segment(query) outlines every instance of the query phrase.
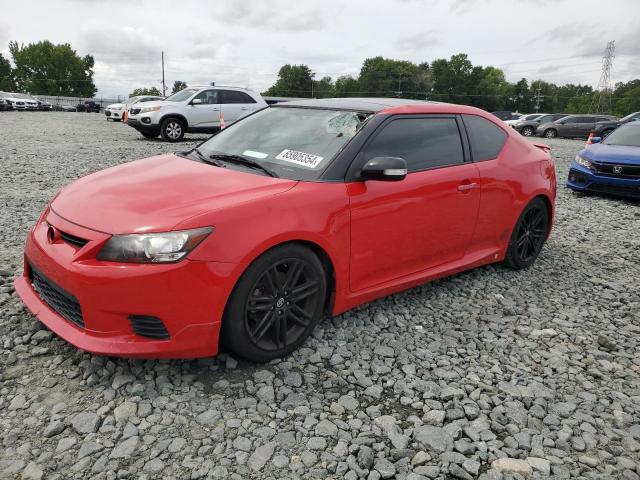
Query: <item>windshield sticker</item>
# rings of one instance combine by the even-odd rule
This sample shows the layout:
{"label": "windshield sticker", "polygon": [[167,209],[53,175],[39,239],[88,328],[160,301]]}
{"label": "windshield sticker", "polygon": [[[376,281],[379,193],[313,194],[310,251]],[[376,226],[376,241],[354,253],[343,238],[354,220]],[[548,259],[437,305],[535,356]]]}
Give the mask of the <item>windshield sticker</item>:
{"label": "windshield sticker", "polygon": [[310,154],[303,152],[293,150],[285,149],[279,154],[274,158],[281,160],[293,163],[309,168],[316,168],[320,163],[323,159],[323,157],[318,156]]}
{"label": "windshield sticker", "polygon": [[259,159],[264,159],[268,157],[268,154],[266,153],[249,150],[244,150],[243,155]]}

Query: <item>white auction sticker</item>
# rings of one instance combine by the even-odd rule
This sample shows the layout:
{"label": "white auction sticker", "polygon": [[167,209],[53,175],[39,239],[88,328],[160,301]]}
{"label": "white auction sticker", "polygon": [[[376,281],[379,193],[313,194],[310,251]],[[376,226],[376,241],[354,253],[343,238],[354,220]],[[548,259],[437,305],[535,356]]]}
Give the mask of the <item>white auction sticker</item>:
{"label": "white auction sticker", "polygon": [[242,154],[251,157],[260,159],[264,159],[268,157],[268,154],[266,153],[249,150],[245,150]]}
{"label": "white auction sticker", "polygon": [[310,168],[316,168],[320,163],[323,159],[323,157],[318,156],[310,154],[303,152],[293,150],[285,149],[279,154],[274,158],[281,160],[293,163]]}

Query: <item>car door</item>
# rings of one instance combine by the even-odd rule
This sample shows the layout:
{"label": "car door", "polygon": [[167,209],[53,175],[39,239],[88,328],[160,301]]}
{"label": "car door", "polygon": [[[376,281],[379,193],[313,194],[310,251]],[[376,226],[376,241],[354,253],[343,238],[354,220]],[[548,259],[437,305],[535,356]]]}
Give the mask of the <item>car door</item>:
{"label": "car door", "polygon": [[257,102],[247,94],[243,92],[231,90],[220,90],[222,109],[225,123],[229,124],[234,122],[254,111]]}
{"label": "car door", "polygon": [[[191,101],[187,107],[187,117],[190,127],[194,127],[197,129],[219,127],[221,107],[219,99],[219,90],[211,89],[200,91]],[[193,103],[195,99],[199,99],[202,103]]]}
{"label": "car door", "polygon": [[478,170],[474,164],[467,161],[462,141],[460,120],[453,116],[433,116],[395,116],[384,123],[369,140],[355,160],[361,166],[372,158],[384,156],[402,157],[407,161],[408,173],[404,180],[395,182],[385,181],[352,182],[348,184],[351,220],[350,289],[358,291],[427,269],[455,261],[463,257],[473,234],[480,200]]}
{"label": "car door", "polygon": [[591,131],[595,128],[596,117],[592,116],[580,116],[577,123],[575,136],[582,136],[587,137]]}

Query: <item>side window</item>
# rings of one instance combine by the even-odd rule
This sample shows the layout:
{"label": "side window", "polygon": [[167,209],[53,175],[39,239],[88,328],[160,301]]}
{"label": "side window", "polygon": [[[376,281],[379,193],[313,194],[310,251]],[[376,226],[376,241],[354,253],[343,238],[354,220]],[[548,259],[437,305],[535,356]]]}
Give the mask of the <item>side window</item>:
{"label": "side window", "polygon": [[463,115],[464,122],[470,137],[472,156],[474,161],[490,160],[497,157],[505,144],[507,137],[506,132],[492,122],[481,117],[473,115]]}
{"label": "side window", "polygon": [[577,123],[579,122],[579,117],[570,116],[565,118],[564,122],[568,124]]}
{"label": "side window", "polygon": [[409,172],[463,163],[464,159],[460,133],[455,119],[450,117],[433,118],[402,118],[394,120],[387,124],[364,149],[365,161],[377,157],[385,156],[400,157],[406,160]]}
{"label": "side window", "polygon": [[226,104],[239,104],[256,103],[255,100],[245,93],[244,92],[225,90],[221,90],[221,96],[222,100],[221,103]]}
{"label": "side window", "polygon": [[206,90],[201,92],[194,98],[202,100],[203,105],[204,104],[216,104],[220,103],[218,100],[218,91],[214,90]]}

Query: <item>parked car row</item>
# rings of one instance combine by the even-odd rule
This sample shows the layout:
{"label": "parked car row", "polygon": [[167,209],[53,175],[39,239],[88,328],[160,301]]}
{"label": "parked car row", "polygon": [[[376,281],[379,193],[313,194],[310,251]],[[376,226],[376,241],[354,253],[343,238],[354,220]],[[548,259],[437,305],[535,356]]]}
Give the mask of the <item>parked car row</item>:
{"label": "parked car row", "polygon": [[47,101],[39,99],[29,94],[10,92],[4,92],[0,91],[0,111],[7,111],[11,110],[22,111],[51,111],[74,112],[91,112],[100,113],[101,107],[98,102],[88,100],[77,104],[78,105],[52,104]]}

